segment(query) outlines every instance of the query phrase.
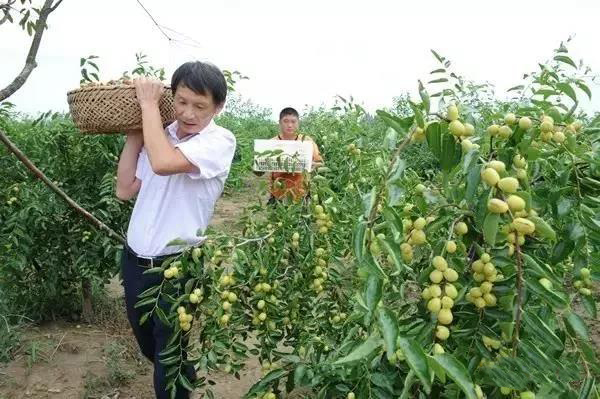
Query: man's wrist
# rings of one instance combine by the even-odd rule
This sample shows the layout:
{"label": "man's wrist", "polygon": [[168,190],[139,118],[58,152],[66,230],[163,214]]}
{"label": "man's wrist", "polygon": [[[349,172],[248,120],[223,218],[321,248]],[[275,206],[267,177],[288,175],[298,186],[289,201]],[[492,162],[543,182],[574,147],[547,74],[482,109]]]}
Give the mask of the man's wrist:
{"label": "man's wrist", "polygon": [[156,101],[151,101],[150,100],[146,101],[140,102],[140,107],[142,111],[142,113],[159,109],[159,103]]}

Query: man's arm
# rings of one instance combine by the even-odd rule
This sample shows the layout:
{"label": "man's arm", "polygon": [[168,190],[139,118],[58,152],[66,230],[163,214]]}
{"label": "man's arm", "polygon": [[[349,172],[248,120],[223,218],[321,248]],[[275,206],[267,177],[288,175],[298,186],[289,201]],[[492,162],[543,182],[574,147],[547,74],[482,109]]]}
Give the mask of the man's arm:
{"label": "man's arm", "polygon": [[143,137],[141,131],[137,131],[135,132],[130,132],[127,136],[126,142],[123,149],[119,160],[117,172],[116,193],[117,198],[124,200],[129,200],[135,196],[138,193],[141,186],[141,180],[136,177],[136,171],[139,154],[143,146]]}
{"label": "man's arm", "polygon": [[169,141],[164,132],[159,109],[159,103],[163,90],[163,84],[157,81],[146,79],[137,79],[134,81],[136,88],[136,92],[142,113],[144,145],[148,154],[151,167],[154,172],[159,175],[170,175],[180,173],[199,173],[198,168],[191,163],[183,154],[180,150],[175,148]]}

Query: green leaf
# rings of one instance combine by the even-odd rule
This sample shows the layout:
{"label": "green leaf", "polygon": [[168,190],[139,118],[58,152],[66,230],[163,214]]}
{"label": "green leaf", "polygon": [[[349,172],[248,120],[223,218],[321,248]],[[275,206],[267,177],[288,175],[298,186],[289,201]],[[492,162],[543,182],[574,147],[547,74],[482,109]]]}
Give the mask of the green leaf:
{"label": "green leaf", "polygon": [[424,128],[425,124],[422,112],[421,111],[416,104],[409,100],[409,104],[413,112],[414,112],[415,120],[417,124],[420,128]]}
{"label": "green leaf", "polygon": [[430,50],[437,60],[441,63],[443,63],[445,59],[444,57],[440,56],[437,52],[432,49]]}
{"label": "green leaf", "polygon": [[365,287],[365,291],[364,295],[366,304],[369,311],[373,312],[376,308],[380,301],[382,296],[383,280],[378,275],[370,274]]}
{"label": "green leaf", "polygon": [[573,66],[575,68],[577,68],[577,66],[571,58],[567,56],[563,55],[558,55],[554,57],[554,60]]}
{"label": "green leaf", "polygon": [[556,239],[556,234],[552,227],[544,220],[537,216],[529,216],[528,219],[532,221],[535,225],[535,230],[536,234],[543,238],[546,238],[555,241]]}
{"label": "green leaf", "polygon": [[264,393],[269,385],[271,383],[280,379],[288,373],[288,371],[284,369],[278,369],[270,372],[263,378],[251,387],[248,391],[244,396],[244,398],[251,398],[255,397],[258,393]]}
{"label": "green leaf", "polygon": [[403,126],[403,122],[399,118],[392,115],[386,112],[381,110],[377,110],[376,112],[379,117],[384,121],[384,123],[395,130],[400,134],[405,135],[408,130]]}
{"label": "green leaf", "polygon": [[589,339],[589,335],[587,327],[585,323],[581,317],[571,311],[563,313],[563,318],[568,331],[572,336],[578,336],[582,338],[586,341],[590,340]]}
{"label": "green leaf", "polygon": [[563,350],[563,344],[559,337],[552,330],[547,324],[534,313],[530,311],[523,313],[525,323],[538,338],[552,347],[558,350]]}
{"label": "green leaf", "polygon": [[433,357],[430,356],[426,359],[428,360],[428,364],[431,369],[441,382],[442,384],[446,384],[446,374],[444,370],[433,358]]}
{"label": "green leaf", "polygon": [[386,345],[386,350],[388,358],[394,355],[396,348],[396,341],[398,334],[398,324],[394,313],[386,308],[382,307],[378,309],[378,319],[381,331],[383,335],[384,341]]}
{"label": "green leaf", "polygon": [[377,260],[368,252],[364,256],[362,264],[368,269],[369,273],[382,279],[387,278],[386,274]]}
{"label": "green leaf", "polygon": [[363,201],[364,213],[365,218],[368,218],[375,204],[377,196],[376,195],[376,187],[374,186],[369,193],[364,194],[362,198]]}
{"label": "green leaf", "polygon": [[495,244],[500,218],[499,214],[492,213],[488,213],[485,218],[483,226],[484,239],[489,245],[494,246]]}
{"label": "green leaf", "polygon": [[451,170],[459,163],[461,158],[462,152],[460,144],[458,144],[453,136],[447,133],[442,135],[441,142],[441,154],[440,161],[442,169],[447,172]]}
{"label": "green leaf", "polygon": [[440,123],[434,122],[429,124],[426,130],[426,137],[428,145],[433,154],[439,159],[441,155],[441,128]]}
{"label": "green leaf", "polygon": [[402,174],[406,168],[406,163],[403,159],[399,158],[397,158],[390,172],[390,176],[386,183],[390,184],[394,183],[397,181],[401,178]]}
{"label": "green leaf", "polygon": [[389,393],[394,393],[393,383],[391,375],[387,375],[379,372],[374,372],[376,373],[372,373],[370,379],[372,384],[383,389]]}
{"label": "green leaf", "polygon": [[581,297],[584,307],[590,316],[594,319],[596,319],[597,315],[597,307],[596,302],[592,296],[583,296]]}
{"label": "green leaf", "polygon": [[589,377],[584,380],[583,384],[581,384],[581,388],[579,394],[578,399],[591,399],[591,395],[594,388],[595,382],[595,378],[591,377]]}
{"label": "green leaf", "polygon": [[334,365],[340,365],[354,362],[363,360],[367,358],[376,350],[382,346],[382,342],[380,337],[375,331],[367,340],[358,346],[351,352],[347,355],[339,359],[332,363]]}
{"label": "green leaf", "polygon": [[143,274],[147,274],[160,273],[164,271],[164,268],[162,267],[154,267],[149,269],[148,269],[143,272]]}
{"label": "green leaf", "polygon": [[364,258],[365,238],[367,227],[367,223],[364,221],[360,221],[356,226],[354,230],[353,238],[354,246],[353,245],[354,250],[354,254],[356,258],[358,263],[361,263],[363,258]]}
{"label": "green leaf", "polygon": [[152,297],[148,298],[146,298],[142,300],[137,302],[134,306],[134,308],[140,308],[150,304],[154,304],[156,302],[156,298]]}
{"label": "green leaf", "polygon": [[468,203],[473,204],[477,190],[481,180],[481,167],[477,163],[473,163],[470,168],[467,175],[466,182],[467,186],[466,187],[465,199]]}
{"label": "green leaf", "polygon": [[429,83],[431,84],[440,83],[448,82],[448,79],[446,78],[437,78],[439,79],[435,79],[428,82]]}
{"label": "green leaf", "polygon": [[381,240],[378,239],[379,242],[390,256],[392,259],[397,270],[403,270],[409,272],[414,272],[410,267],[406,266],[402,259],[401,254],[399,250],[399,246],[393,242],[389,239]]}
{"label": "green leaf", "polygon": [[171,326],[171,324],[168,319],[162,308],[158,307],[155,310],[155,314],[157,314],[162,323],[166,325],[167,326]]}
{"label": "green leaf", "polygon": [[405,380],[404,381],[404,387],[402,391],[401,395],[399,399],[410,399],[411,397],[412,386],[415,379],[415,375],[412,369],[407,373]]}
{"label": "green leaf", "polygon": [[178,239],[171,240],[168,244],[167,242],[167,246],[184,246],[188,244],[187,242],[183,240],[178,238]]}
{"label": "green leaf", "polygon": [[184,374],[179,374],[179,381],[184,388],[189,391],[192,392],[194,391],[194,387],[193,386],[188,379]]}
{"label": "green leaf", "polygon": [[152,314],[152,312],[150,311],[143,314],[139,321],[139,325],[143,325]]}
{"label": "green leaf", "polygon": [[294,371],[293,377],[293,381],[295,386],[301,386],[302,382],[307,370],[306,366],[303,364],[299,364]]}
{"label": "green leaf", "polygon": [[429,394],[431,387],[431,373],[429,369],[426,355],[421,346],[417,342],[412,339],[399,336],[397,340],[400,347],[406,357],[406,360],[411,369],[419,379],[423,385],[426,392]]}
{"label": "green leaf", "polygon": [[568,96],[575,102],[577,102],[577,99],[576,94],[574,90],[569,84],[565,83],[556,83],[556,87],[562,92]]}
{"label": "green leaf", "polygon": [[383,211],[383,215],[387,225],[389,229],[392,233],[395,242],[399,242],[402,238],[403,234],[403,229],[400,224],[399,219],[391,208],[385,207]]}
{"label": "green leaf", "polygon": [[559,217],[562,217],[568,214],[572,208],[573,203],[570,199],[563,197],[562,197],[558,199],[557,206],[557,213]]}
{"label": "green leaf", "polygon": [[524,87],[524,85],[519,85],[512,87],[507,90],[507,92],[518,90],[522,90]]}
{"label": "green leaf", "polygon": [[442,367],[450,378],[456,383],[466,396],[467,399],[477,399],[477,397],[474,384],[470,377],[469,373],[465,366],[457,359],[453,355],[447,354],[440,354],[433,357],[440,367]]}
{"label": "green leaf", "polygon": [[585,92],[590,100],[591,100],[592,96],[591,90],[589,88],[584,82],[579,80],[574,83],[581,89],[581,90]]}
{"label": "green leaf", "polygon": [[420,96],[426,113],[430,113],[430,98],[421,81],[419,79],[419,88],[418,86]]}
{"label": "green leaf", "polygon": [[563,293],[559,293],[556,288],[552,290],[548,290],[544,287],[535,279],[525,279],[527,288],[533,292],[543,300],[551,306],[555,308],[562,309],[566,307],[568,303],[567,299]]}
{"label": "green leaf", "polygon": [[554,248],[552,254],[550,258],[550,263],[555,265],[567,258],[574,249],[575,247],[574,242],[568,239],[566,239],[558,242]]}
{"label": "green leaf", "polygon": [[154,294],[158,292],[160,290],[161,286],[160,285],[156,285],[147,289],[137,296],[140,298],[140,299]]}

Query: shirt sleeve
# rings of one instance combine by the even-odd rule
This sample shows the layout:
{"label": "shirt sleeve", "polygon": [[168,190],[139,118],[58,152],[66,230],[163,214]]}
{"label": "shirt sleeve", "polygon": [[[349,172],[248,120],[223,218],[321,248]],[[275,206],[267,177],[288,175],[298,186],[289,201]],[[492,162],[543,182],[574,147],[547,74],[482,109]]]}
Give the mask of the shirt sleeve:
{"label": "shirt sleeve", "polygon": [[210,179],[222,175],[228,175],[235,150],[236,144],[234,135],[227,130],[223,130],[195,136],[189,140],[175,145],[191,163],[199,169],[199,172],[186,173],[191,179]]}
{"label": "shirt sleeve", "polygon": [[138,160],[137,161],[135,177],[141,180],[142,180],[147,168],[148,160],[146,151],[143,147],[138,156]]}

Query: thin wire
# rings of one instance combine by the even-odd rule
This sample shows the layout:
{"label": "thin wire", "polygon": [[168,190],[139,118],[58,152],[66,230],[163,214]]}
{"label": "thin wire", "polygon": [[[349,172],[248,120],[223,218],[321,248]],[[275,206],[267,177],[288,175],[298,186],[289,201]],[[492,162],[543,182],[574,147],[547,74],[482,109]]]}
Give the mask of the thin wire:
{"label": "thin wire", "polygon": [[178,35],[198,45],[198,46],[202,46],[202,43],[182,33],[163,25],[160,25],[161,27]]}
{"label": "thin wire", "polygon": [[156,26],[165,37],[170,41],[174,40],[172,38],[167,35],[151,14],[144,6],[140,1],[141,0],[136,0],[137,2],[151,19]]}

